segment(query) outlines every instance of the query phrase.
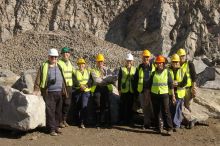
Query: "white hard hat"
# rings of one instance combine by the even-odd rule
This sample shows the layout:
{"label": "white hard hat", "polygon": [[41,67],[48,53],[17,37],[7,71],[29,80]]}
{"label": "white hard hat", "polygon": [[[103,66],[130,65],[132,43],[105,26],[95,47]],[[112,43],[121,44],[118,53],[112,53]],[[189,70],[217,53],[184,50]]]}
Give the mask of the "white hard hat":
{"label": "white hard hat", "polygon": [[126,60],[129,60],[133,61],[134,59],[133,55],[130,53],[128,54],[127,55]]}
{"label": "white hard hat", "polygon": [[58,58],[59,55],[57,49],[53,48],[49,50],[48,53],[49,56],[57,56]]}

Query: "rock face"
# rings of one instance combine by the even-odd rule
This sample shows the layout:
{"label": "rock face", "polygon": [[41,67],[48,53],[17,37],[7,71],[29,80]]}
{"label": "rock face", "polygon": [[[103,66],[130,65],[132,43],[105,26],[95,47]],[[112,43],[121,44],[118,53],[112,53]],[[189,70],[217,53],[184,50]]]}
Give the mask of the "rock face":
{"label": "rock face", "polygon": [[156,54],[161,53],[165,55],[171,54],[180,47],[187,48],[188,57],[191,58],[195,55],[206,54],[209,58],[214,59],[216,63],[219,63],[220,39],[219,35],[220,33],[220,4],[219,0],[187,0],[183,1],[179,0],[119,0],[115,1],[97,0],[88,0],[84,1],[78,0],[43,0],[34,0],[36,1],[24,0],[20,1],[14,0],[0,1],[0,41],[4,42],[19,34],[30,30],[34,30],[38,32],[59,30],[68,31],[75,29],[79,30],[83,32],[87,32],[101,39],[109,41],[132,50],[140,50],[148,48]]}
{"label": "rock face", "polygon": [[38,96],[24,94],[15,89],[11,88],[7,86],[0,86],[0,99],[1,97],[0,104],[0,125],[5,127],[9,127],[15,129],[25,131],[32,129],[34,129],[37,127],[45,126],[46,119],[45,118],[45,104],[42,97]]}

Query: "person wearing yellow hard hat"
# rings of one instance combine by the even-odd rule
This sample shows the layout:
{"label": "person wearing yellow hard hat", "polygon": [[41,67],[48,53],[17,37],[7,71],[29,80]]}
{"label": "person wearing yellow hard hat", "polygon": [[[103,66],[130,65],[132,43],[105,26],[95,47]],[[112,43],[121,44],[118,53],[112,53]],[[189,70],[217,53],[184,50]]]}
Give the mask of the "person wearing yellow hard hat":
{"label": "person wearing yellow hard hat", "polygon": [[[175,54],[174,53],[171,57],[171,66],[169,70],[172,78],[173,80],[174,91],[175,95],[176,101],[175,103],[171,104],[171,106],[170,106],[174,129],[174,131],[177,131],[180,127],[183,119],[182,112],[182,107],[184,102],[185,92],[185,87],[187,83],[187,78],[186,74],[180,67],[180,59],[179,55]],[[173,95],[170,92],[171,96]]]}
{"label": "person wearing yellow hard hat", "polygon": [[69,126],[67,122],[67,118],[69,111],[71,103],[72,96],[73,78],[73,77],[75,70],[70,59],[71,54],[70,53],[70,48],[66,47],[63,47],[61,50],[61,59],[58,60],[58,63],[61,67],[61,69],[64,75],[65,81],[66,86],[67,84],[67,88],[68,96],[64,98],[63,99],[62,116],[62,122],[60,123],[60,127],[63,128]]}
{"label": "person wearing yellow hard hat", "polygon": [[80,129],[81,128],[85,128],[86,121],[87,117],[87,108],[88,102],[90,95],[91,79],[90,75],[90,71],[87,69],[86,68],[86,63],[84,59],[83,58],[79,58],[77,61],[78,69],[76,69],[75,74],[76,81],[75,85],[76,91],[74,92],[75,94],[76,107],[77,113],[77,117]]}
{"label": "person wearing yellow hard hat", "polygon": [[117,80],[117,76],[114,76],[111,70],[104,65],[104,63],[105,59],[103,54],[98,54],[96,57],[96,67],[91,70],[91,75],[93,80],[93,84],[91,88],[91,93],[94,98],[95,102],[96,112],[96,127],[98,128],[103,125],[104,126],[111,126],[111,122],[110,105],[110,96],[112,96],[113,87],[112,83],[113,83]]}
{"label": "person wearing yellow hard hat", "polygon": [[[135,75],[135,93],[138,97],[139,103],[140,101],[141,108],[144,114],[144,119],[143,128],[150,128],[153,118],[153,114],[151,102],[150,98],[144,97],[145,96],[143,88],[144,87],[144,83],[147,83],[149,79],[151,74],[155,69],[154,64],[150,62],[152,54],[151,53],[149,50],[145,49],[142,53],[142,63],[137,67]],[[145,99],[148,99],[146,102]]]}
{"label": "person wearing yellow hard hat", "polygon": [[184,105],[190,112],[191,110],[190,105],[192,101],[192,97],[193,99],[196,95],[196,73],[194,64],[190,61],[188,61],[186,57],[186,53],[185,49],[181,48],[177,51],[177,53],[180,57],[180,65],[184,72],[186,72],[188,80],[187,78],[186,93],[186,95],[184,99]]}
{"label": "person wearing yellow hard hat", "polygon": [[[175,96],[173,88],[173,81],[169,71],[168,70],[165,66],[165,57],[161,56],[163,55],[158,55],[160,56],[157,56],[155,61],[156,65],[156,69],[151,75],[149,80],[146,85],[145,83],[146,94],[151,96],[152,106],[153,104],[153,110],[155,119],[154,123],[155,122],[156,131],[160,133],[164,132],[163,131],[163,127],[165,127],[167,131],[166,135],[170,135],[172,134],[173,126],[170,112],[169,103],[169,89],[171,92],[171,98],[173,103],[175,103]],[[160,121],[160,118],[161,116],[164,124],[164,126],[162,126]]]}
{"label": "person wearing yellow hard hat", "polygon": [[187,79],[187,84],[185,88],[186,90],[186,94],[184,98],[184,103],[183,112],[184,120],[187,126],[187,127],[191,129],[197,121],[197,119],[193,118],[193,116],[191,114],[191,108],[190,106],[192,102],[192,99],[196,97],[196,87],[197,89],[196,82],[196,74],[195,67],[193,63],[194,62],[188,61],[186,55],[187,55],[185,49],[181,48],[177,51],[177,53],[180,57],[180,64],[181,68],[185,73],[186,71]]}
{"label": "person wearing yellow hard hat", "polygon": [[136,69],[133,65],[134,58],[132,54],[130,52],[128,55],[127,53],[126,59],[125,57],[126,62],[125,66],[120,68],[118,78],[118,89],[120,96],[120,108],[119,106],[120,122],[122,124],[132,124],[133,112],[134,94],[134,75],[136,71]]}
{"label": "person wearing yellow hard hat", "polygon": [[57,49],[53,48],[49,50],[48,55],[48,60],[42,63],[39,70],[38,71],[35,82],[34,86],[34,90],[33,94],[38,95],[39,95],[40,91],[42,96],[45,102],[46,110],[46,127],[48,130],[51,136],[55,136],[61,133],[62,133],[59,128],[59,122],[61,121],[62,111],[62,96],[68,97],[67,88],[65,82],[64,75],[61,69],[61,66],[57,63],[58,61],[58,57],[59,55]]}

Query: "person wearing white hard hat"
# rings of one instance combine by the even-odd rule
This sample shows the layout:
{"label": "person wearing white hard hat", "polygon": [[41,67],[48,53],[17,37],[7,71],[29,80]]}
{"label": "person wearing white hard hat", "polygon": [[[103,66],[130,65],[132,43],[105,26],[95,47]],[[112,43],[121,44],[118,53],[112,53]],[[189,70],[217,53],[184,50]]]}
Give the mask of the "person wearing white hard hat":
{"label": "person wearing white hard hat", "polygon": [[126,62],[125,66],[120,68],[118,78],[118,89],[120,96],[120,112],[119,110],[120,116],[120,123],[123,124],[132,124],[133,121],[132,120],[133,110],[132,110],[134,99],[134,75],[136,71],[136,69],[133,65],[134,58],[132,54],[130,52],[126,57]]}
{"label": "person wearing white hard hat", "polygon": [[33,95],[40,95],[40,90],[42,95],[45,102],[46,108],[46,126],[51,136],[55,136],[61,133],[62,133],[59,129],[59,125],[61,120],[62,112],[62,95],[67,96],[66,87],[64,80],[64,77],[62,73],[60,65],[57,63],[57,59],[59,55],[57,49],[53,48],[49,50],[48,55],[48,60],[44,61],[41,65],[39,70],[38,71],[37,76],[35,82]]}

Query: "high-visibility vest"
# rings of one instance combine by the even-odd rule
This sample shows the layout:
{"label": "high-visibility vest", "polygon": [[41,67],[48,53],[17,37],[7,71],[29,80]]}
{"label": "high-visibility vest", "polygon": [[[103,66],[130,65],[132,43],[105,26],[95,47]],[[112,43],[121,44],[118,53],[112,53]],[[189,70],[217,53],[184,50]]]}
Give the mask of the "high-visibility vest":
{"label": "high-visibility vest", "polygon": [[187,77],[187,83],[186,87],[191,87],[192,86],[192,82],[189,69],[189,63],[187,60],[183,65],[182,63],[181,69],[184,70],[182,71],[186,73]]}
{"label": "high-visibility vest", "polygon": [[[142,93],[143,89],[144,76],[144,72],[142,68],[140,66],[139,68],[138,75],[139,79],[138,77],[138,82],[137,91],[140,93]],[[152,72],[155,71],[155,67],[154,64],[151,64],[151,67],[150,76]]]}
{"label": "high-visibility vest", "polygon": [[[90,73],[89,71],[85,69],[83,72],[83,75],[82,72],[80,70],[76,70],[75,74],[76,76],[76,78],[80,85],[87,85],[88,81],[89,81]],[[83,91],[87,92],[90,91],[90,88],[87,88]],[[78,90],[80,87],[77,87]]]}
{"label": "high-visibility vest", "polygon": [[[122,71],[121,86],[121,93],[126,93],[130,91],[130,93],[131,93],[135,92],[133,90],[131,79],[134,78],[134,75],[136,71],[136,68],[132,66],[129,73],[128,69],[126,67],[122,67],[121,69]],[[126,86],[123,86],[124,85]]]}
{"label": "high-visibility vest", "polygon": [[[97,77],[100,77],[101,74],[99,70],[97,69],[92,69],[91,72],[95,73]],[[110,84],[108,85],[107,86],[108,89],[111,93],[113,90],[113,86],[114,85]],[[91,88],[91,92],[94,93],[96,88],[96,85],[93,85]]]}
{"label": "high-visibility vest", "polygon": [[[177,87],[177,92],[178,98],[184,98],[186,93],[185,88],[186,87]],[[182,81],[185,74],[184,73],[182,70],[183,69],[178,69],[176,75],[176,80],[177,82],[181,82]],[[173,80],[173,82],[175,78],[174,75],[173,70],[170,69],[170,73]],[[172,94],[170,89],[169,92],[170,96]]]}
{"label": "high-visibility vest", "polygon": [[64,75],[64,78],[67,86],[73,86],[73,75],[75,71],[75,70],[72,65],[70,61],[64,62],[63,60],[59,60],[58,63],[61,67],[63,75]]}
{"label": "high-visibility vest", "polygon": [[153,76],[153,80],[151,88],[151,92],[155,94],[167,94],[169,93],[168,86],[168,71],[169,70],[165,69],[161,72],[163,73],[158,73],[156,70]]}
{"label": "high-visibility vest", "polygon": [[48,74],[48,69],[49,65],[48,61],[46,61],[42,64],[41,69],[41,75],[40,84],[40,88],[45,88],[47,83],[45,82],[47,82]]}
{"label": "high-visibility vest", "polygon": [[[50,62],[46,61],[42,63],[41,68],[40,83],[40,88],[45,88],[47,84],[48,74],[49,63]],[[58,64],[57,63],[57,67],[61,70],[61,66]],[[63,73],[62,76],[63,78]]]}

